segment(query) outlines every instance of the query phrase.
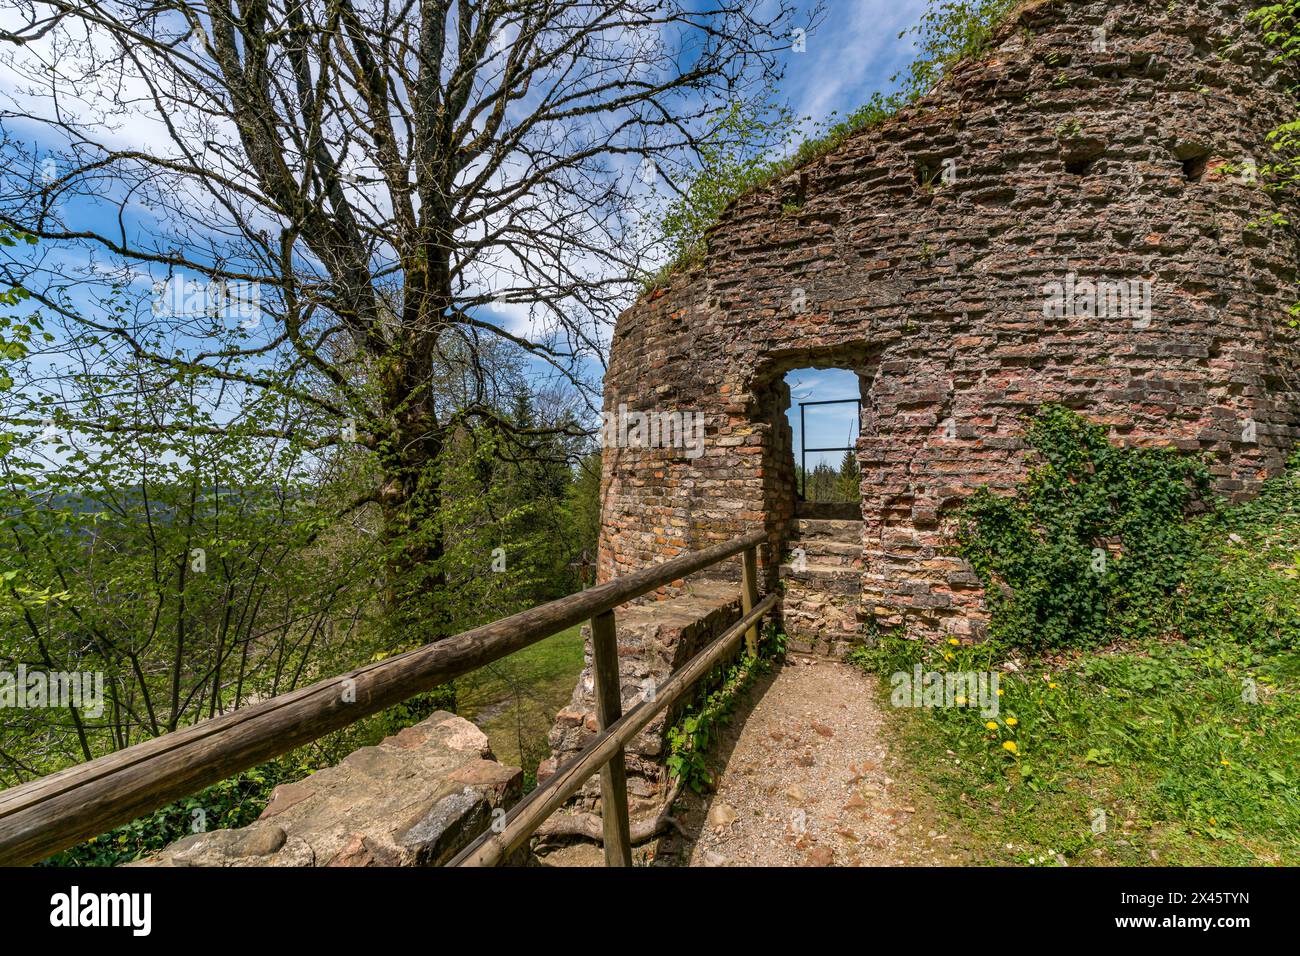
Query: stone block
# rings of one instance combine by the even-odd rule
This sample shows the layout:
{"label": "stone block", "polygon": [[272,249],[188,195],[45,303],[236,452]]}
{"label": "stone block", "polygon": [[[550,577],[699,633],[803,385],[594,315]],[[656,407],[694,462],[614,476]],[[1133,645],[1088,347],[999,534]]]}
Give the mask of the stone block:
{"label": "stone block", "polygon": [[134,865],[157,866],[434,866],[444,864],[490,825],[494,811],[507,809],[522,797],[522,770],[501,765],[493,758],[485,735],[469,721],[443,711],[373,746],[360,748],[336,765],[319,771],[304,780],[277,787],[261,817],[246,828],[192,834]]}

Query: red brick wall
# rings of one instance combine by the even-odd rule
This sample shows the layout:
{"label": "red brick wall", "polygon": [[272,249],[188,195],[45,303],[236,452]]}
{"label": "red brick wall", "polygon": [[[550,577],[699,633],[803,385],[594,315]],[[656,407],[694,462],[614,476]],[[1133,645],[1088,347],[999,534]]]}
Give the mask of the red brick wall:
{"label": "red brick wall", "polygon": [[[1242,3],[1201,0],[1179,3],[1035,3],[1001,32],[990,57],[960,67],[925,101],[828,156],[735,203],[712,234],[708,259],[631,309],[618,321],[606,383],[606,409],[700,410],[707,416],[705,453],[694,461],[675,449],[606,448],[601,579],[765,524],[778,539],[793,507],[781,374],[810,364],[855,368],[864,378],[863,430],[864,606],[884,624],[907,623],[927,633],[967,633],[980,616],[981,596],[968,570],[948,553],[953,509],[977,486],[1009,489],[1025,471],[1024,420],[1045,402],[1062,402],[1110,425],[1116,438],[1209,453],[1221,492],[1244,496],[1282,467],[1300,432],[1300,350],[1286,314],[1295,297],[1296,236],[1291,229],[1248,226],[1272,212],[1296,213],[1292,200],[1253,186],[1227,165],[1270,158],[1265,136],[1289,109],[1285,86]],[[1072,271],[1082,278],[1152,282],[1151,325],[1111,316],[1044,316],[1044,287]],[[922,182],[947,159],[955,160],[956,181]],[[1256,422],[1256,443],[1240,440],[1249,420]],[[796,289],[804,289],[806,311],[795,309]]]}

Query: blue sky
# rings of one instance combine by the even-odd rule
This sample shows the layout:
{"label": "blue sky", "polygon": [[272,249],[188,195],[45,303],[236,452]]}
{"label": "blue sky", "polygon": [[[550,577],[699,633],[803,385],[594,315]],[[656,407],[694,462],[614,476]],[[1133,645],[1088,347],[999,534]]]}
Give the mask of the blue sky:
{"label": "blue sky", "polygon": [[[899,34],[917,24],[929,0],[827,0],[818,22],[807,35],[802,52],[789,51],[784,55],[785,79],[777,93],[799,118],[808,117],[813,124],[830,122],[853,111],[877,91],[891,90],[891,77],[908,64],[914,52],[910,38],[899,39]],[[857,396],[856,379],[843,373],[806,371],[800,375],[798,390],[806,401]],[[810,414],[810,444],[843,444],[848,440],[846,426],[853,418],[850,406]],[[81,222],[97,225],[112,212],[104,205],[81,199]],[[806,26],[817,0],[795,0],[799,13],[796,23]],[[144,232],[150,232],[148,213],[130,225]],[[44,250],[59,257],[79,255],[75,250]],[[38,130],[15,129],[10,132],[28,137]]]}
{"label": "blue sky", "polygon": [[[915,25],[928,5],[926,0],[828,0],[821,24],[807,39],[806,52],[786,54],[787,74],[782,90],[798,116],[810,115],[815,119],[826,119],[834,112],[842,116],[863,104],[876,91],[893,89],[889,79],[912,60],[912,38],[899,39],[899,33]],[[805,19],[815,3],[798,0]]]}
{"label": "blue sky", "polygon": [[[777,95],[803,123],[805,134],[815,134],[817,125],[837,121],[867,102],[876,91],[888,93],[897,87],[891,78],[905,68],[914,57],[914,44],[910,36],[900,38],[900,34],[916,26],[931,0],[825,0],[818,21],[805,39],[803,52],[788,51],[782,58],[785,74]],[[799,374],[806,401],[858,396],[858,385],[854,374],[839,371],[804,369]],[[827,446],[847,444],[842,433],[856,416],[848,406],[809,413],[810,444]],[[796,0],[796,24],[808,25],[818,0]],[[791,415],[798,449],[799,428],[797,407],[792,405]],[[810,467],[820,458],[833,459],[837,467],[840,455],[809,456]],[[833,440],[822,441],[821,428],[835,435]],[[538,374],[551,374],[538,362]]]}
{"label": "blue sky", "polygon": [[[804,369],[790,372],[784,379],[791,389],[791,405],[787,415],[794,432],[793,446],[797,463],[801,461],[800,451],[803,438],[799,403],[860,398],[860,386],[856,372],[839,369]],[[858,433],[858,408],[852,404],[807,407],[801,419],[807,426],[807,445],[811,447],[832,448],[853,445]],[[844,452],[808,454],[807,466],[811,469],[823,460],[838,469]]]}
{"label": "blue sky", "polygon": [[[806,52],[786,54],[786,78],[781,90],[797,116],[824,122],[850,113],[877,91],[889,92],[894,86],[889,79],[907,65],[914,55],[911,37],[900,39],[899,34],[915,25],[928,5],[926,0],[829,0],[820,26],[807,38]],[[798,402],[859,398],[859,385],[856,373],[835,369],[791,371],[786,378],[792,394],[788,418],[793,428],[796,460],[803,440]],[[831,447],[851,444],[857,435],[857,408],[852,404],[807,409],[808,446]],[[809,454],[809,468],[824,460],[838,468],[842,453]],[[804,18],[815,4],[800,0]]]}

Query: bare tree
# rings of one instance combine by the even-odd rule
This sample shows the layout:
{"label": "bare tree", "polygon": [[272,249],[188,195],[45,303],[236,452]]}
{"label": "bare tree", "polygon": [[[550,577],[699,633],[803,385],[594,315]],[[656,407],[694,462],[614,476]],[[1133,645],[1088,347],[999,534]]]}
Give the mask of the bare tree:
{"label": "bare tree", "polygon": [[[332,425],[302,437],[321,448],[352,441],[371,451],[382,481],[368,495],[382,509],[394,606],[428,586],[441,543],[428,530],[440,500],[432,462],[458,424],[495,415],[489,401],[446,402],[435,385],[449,348],[472,357],[485,339],[504,340],[590,393],[607,327],[633,294],[653,255],[637,216],[652,173],[669,190],[705,146],[729,134],[719,120],[730,104],[772,84],[779,52],[791,45],[791,0],[230,0],[7,0],[0,49],[12,78],[3,89],[0,222],[43,240],[39,251],[8,256],[0,280],[27,286],[44,310],[171,373],[233,381],[245,396],[273,390],[313,404]],[[259,325],[229,328],[222,305],[194,312],[149,308],[140,284],[180,275],[221,291],[246,283],[259,291]],[[89,308],[90,284],[111,280],[136,295],[131,309]],[[92,431],[103,424],[87,418],[67,425]]]}

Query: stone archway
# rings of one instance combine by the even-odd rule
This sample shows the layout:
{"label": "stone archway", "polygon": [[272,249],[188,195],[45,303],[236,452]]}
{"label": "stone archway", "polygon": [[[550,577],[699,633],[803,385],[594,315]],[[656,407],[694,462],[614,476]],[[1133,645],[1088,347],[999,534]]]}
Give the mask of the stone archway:
{"label": "stone archway", "polygon": [[[1292,68],[1258,57],[1208,61],[1199,38],[1208,22],[1243,46],[1262,43],[1234,4],[1197,0],[1191,20],[1149,2],[1027,4],[999,26],[987,58],[957,68],[918,104],[732,203],[709,234],[708,253],[620,316],[606,376],[606,405],[698,410],[709,422],[708,448],[694,461],[636,449],[607,449],[601,575],[611,577],[765,524],[778,546],[791,511],[781,486],[785,467],[773,380],[781,369],[826,360],[845,367],[868,342],[875,363],[858,451],[865,483],[863,604],[877,625],[925,637],[972,635],[985,612],[971,573],[949,550],[949,524],[965,498],[980,487],[1008,491],[1028,468],[1025,422],[1047,403],[1061,403],[1108,425],[1119,440],[1207,453],[1222,493],[1240,499],[1281,468],[1300,433],[1300,338],[1290,324],[1297,243],[1289,232],[1251,228],[1279,210],[1291,218],[1293,198],[1260,189],[1231,172],[1241,157],[1268,154],[1267,132],[1291,115]],[[1050,63],[1063,56],[1090,66],[1091,86],[1058,90]],[[1215,89],[1243,91],[1251,110],[1184,93],[1212,81]],[[1098,52],[1079,39],[1123,22],[1119,53]],[[1188,175],[1187,156],[1207,157],[1204,172]],[[939,181],[916,171],[941,167],[953,172]]]}
{"label": "stone archway", "polygon": [[857,396],[862,401],[859,426],[871,408],[872,385],[879,371],[880,351],[862,343],[787,352],[769,357],[757,374],[752,389],[757,418],[770,424],[769,437],[763,446],[764,508],[769,529],[773,529],[775,558],[769,566],[769,587],[779,584],[784,590],[780,620],[793,650],[840,656],[863,638],[862,579],[867,570],[864,514],[873,512],[869,502],[874,486],[860,458],[862,429],[854,451],[862,478],[856,500],[847,507],[816,506],[801,500],[796,475],[796,449],[789,420],[792,398],[785,376],[797,369],[841,369],[854,372],[857,382]]}

